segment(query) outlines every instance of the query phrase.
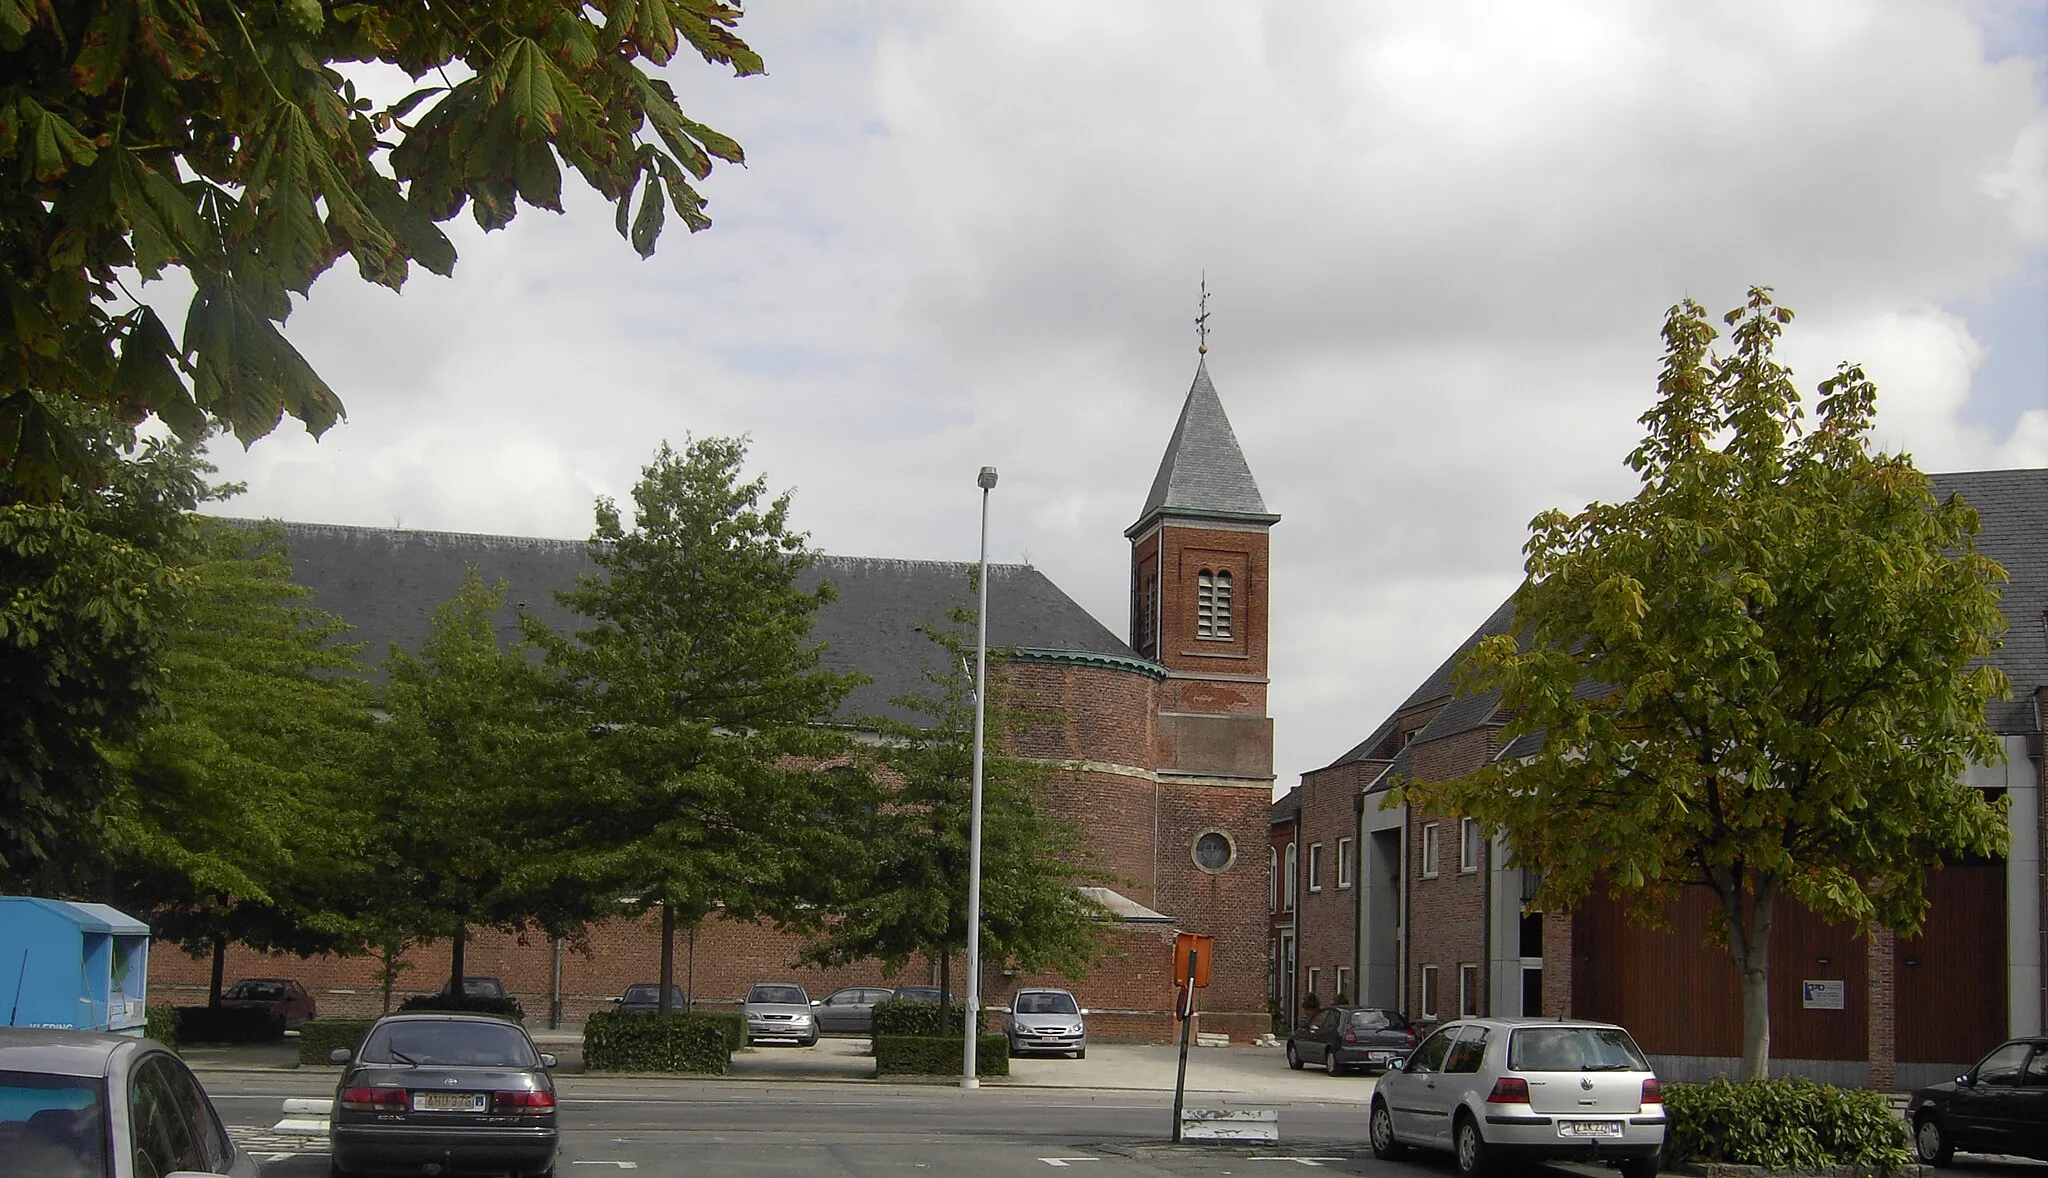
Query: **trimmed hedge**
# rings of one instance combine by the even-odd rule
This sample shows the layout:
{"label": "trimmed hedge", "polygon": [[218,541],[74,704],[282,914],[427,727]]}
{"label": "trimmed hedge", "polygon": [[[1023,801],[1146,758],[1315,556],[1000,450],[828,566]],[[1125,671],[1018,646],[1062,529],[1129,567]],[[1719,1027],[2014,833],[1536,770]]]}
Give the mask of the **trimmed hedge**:
{"label": "trimmed hedge", "polygon": [[151,1006],[146,1008],[146,1037],[175,1051],[179,1045],[179,1030],[180,1016],[177,1008],[166,1006]]}
{"label": "trimmed hedge", "polygon": [[728,1071],[732,1041],[724,1020],[709,1015],[675,1014],[665,1018],[657,1014],[598,1011],[589,1015],[584,1025],[583,1062],[587,1071],[681,1072],[723,1075]]}
{"label": "trimmed hedge", "polygon": [[1815,1171],[1842,1166],[1889,1170],[1912,1163],[1910,1133],[1882,1093],[1841,1089],[1794,1077],[1737,1083],[1720,1078],[1706,1084],[1664,1084],[1664,1106],[1668,1121],[1664,1159],[1667,1167],[1692,1162],[1715,1162],[1759,1166],[1777,1170]]}
{"label": "trimmed hedge", "polygon": [[747,1044],[744,1016],[738,1011],[692,1011],[674,1016],[706,1023],[718,1027],[727,1044],[728,1052],[739,1050]]}
{"label": "trimmed hedge", "polygon": [[376,1020],[366,1019],[355,1020],[323,1018],[306,1022],[301,1028],[298,1046],[298,1062],[302,1065],[329,1065],[329,1052],[338,1047],[356,1052]]}
{"label": "trimmed hedge", "polygon": [[872,1030],[874,1036],[900,1036],[923,1037],[964,1034],[965,1018],[964,1008],[958,1005],[947,1008],[949,1016],[943,1028],[940,1023],[940,1008],[937,1004],[890,999],[874,1004]]}
{"label": "trimmed hedge", "polygon": [[[877,1076],[894,1075],[958,1075],[961,1069],[964,1044],[960,1037],[917,1036],[877,1034],[873,1040]],[[1009,1076],[1008,1037],[1001,1035],[983,1035],[978,1038],[976,1052],[976,1076]]]}
{"label": "trimmed hedge", "polygon": [[445,1012],[487,1014],[510,1018],[523,1022],[524,1015],[522,1003],[515,997],[485,997],[441,992],[432,994],[416,995],[403,1000],[399,1008],[402,1012]]}
{"label": "trimmed hedge", "polygon": [[214,1007],[201,1005],[176,1007],[178,1033],[189,1043],[246,1043],[282,1040],[284,1028],[282,1020],[268,1011],[244,1008]]}

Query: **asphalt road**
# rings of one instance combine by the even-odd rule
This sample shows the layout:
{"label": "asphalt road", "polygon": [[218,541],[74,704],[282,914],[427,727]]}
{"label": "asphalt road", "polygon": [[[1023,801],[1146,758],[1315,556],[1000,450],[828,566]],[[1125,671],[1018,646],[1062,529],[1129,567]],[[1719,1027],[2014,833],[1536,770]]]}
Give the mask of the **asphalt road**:
{"label": "asphalt road", "polygon": [[[560,1178],[583,1178],[631,1171],[634,1178],[711,1175],[900,1178],[921,1173],[1003,1178],[1071,1171],[1102,1178],[1173,1175],[1277,1177],[1306,1170],[1390,1178],[1454,1178],[1449,1159],[1417,1154],[1402,1164],[1377,1161],[1366,1146],[1360,1105],[1306,1101],[1238,1102],[1239,1106],[1278,1109],[1281,1143],[1167,1145],[1172,1094],[1118,1090],[987,1088],[972,1092],[936,1085],[781,1084],[563,1077],[559,1082],[563,1139]],[[262,1162],[265,1178],[325,1178],[328,1165],[325,1140],[272,1133],[285,1096],[331,1096],[332,1077],[212,1073],[202,1079],[236,1139]],[[1959,1157],[1953,1178],[2045,1178],[2048,1168],[2042,1163]],[[1569,1167],[1528,1171],[1530,1178],[1612,1178],[1611,1170]]]}

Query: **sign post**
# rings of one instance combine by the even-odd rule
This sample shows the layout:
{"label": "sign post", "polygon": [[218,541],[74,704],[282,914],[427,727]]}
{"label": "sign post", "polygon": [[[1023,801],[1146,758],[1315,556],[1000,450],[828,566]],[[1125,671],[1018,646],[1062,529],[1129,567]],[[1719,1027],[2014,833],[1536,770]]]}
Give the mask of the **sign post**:
{"label": "sign post", "polygon": [[1186,1067],[1195,1007],[1195,990],[1208,985],[1213,954],[1213,937],[1201,934],[1177,933],[1174,950],[1174,972],[1177,986],[1176,1015],[1182,1022],[1177,1076],[1172,1117],[1172,1142],[1181,1143],[1183,1134],[1182,1121]]}

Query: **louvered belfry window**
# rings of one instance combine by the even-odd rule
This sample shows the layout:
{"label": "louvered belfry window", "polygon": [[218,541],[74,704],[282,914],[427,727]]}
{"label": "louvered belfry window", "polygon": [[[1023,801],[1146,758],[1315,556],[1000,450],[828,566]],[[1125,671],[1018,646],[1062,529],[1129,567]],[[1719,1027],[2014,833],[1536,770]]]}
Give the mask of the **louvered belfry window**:
{"label": "louvered belfry window", "polygon": [[1232,637],[1232,581],[1230,572],[1204,569],[1198,574],[1197,637],[1212,639],[1228,639]]}

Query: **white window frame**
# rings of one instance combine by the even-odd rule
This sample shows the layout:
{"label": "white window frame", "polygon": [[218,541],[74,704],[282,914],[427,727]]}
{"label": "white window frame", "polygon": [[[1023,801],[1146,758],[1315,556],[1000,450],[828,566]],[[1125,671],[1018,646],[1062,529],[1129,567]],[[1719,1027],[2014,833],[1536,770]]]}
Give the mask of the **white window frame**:
{"label": "white window frame", "polygon": [[1280,891],[1279,853],[1277,849],[1269,846],[1269,915],[1278,911]]}
{"label": "white window frame", "polygon": [[1320,991],[1320,975],[1322,971],[1321,967],[1310,967],[1307,971],[1307,986],[1306,993],[1315,996],[1321,1003],[1323,997]]}
{"label": "white window frame", "polygon": [[1353,839],[1347,837],[1338,839],[1337,872],[1337,888],[1348,889],[1353,886],[1354,872]]}
{"label": "white window frame", "polygon": [[1420,995],[1420,1016],[1426,1018],[1435,1017],[1439,989],[1437,981],[1438,967],[1434,965],[1422,965],[1421,970]]}
{"label": "white window frame", "polygon": [[1439,875],[1440,841],[1439,822],[1428,822],[1423,825],[1421,832],[1421,879],[1436,879]]}
{"label": "white window frame", "polygon": [[1312,893],[1320,893],[1323,889],[1321,874],[1323,843],[1312,843],[1309,848],[1307,878],[1308,876],[1308,890]]}
{"label": "white window frame", "polygon": [[1293,912],[1298,902],[1297,870],[1298,864],[1297,842],[1291,841],[1287,845],[1284,858],[1285,862],[1284,882],[1282,897],[1282,911]]}
{"label": "white window frame", "polygon": [[1347,996],[1354,1004],[1358,1002],[1358,995],[1352,992],[1351,986],[1350,967],[1336,967],[1336,993]]}
{"label": "white window frame", "polygon": [[1480,1011],[1469,1009],[1467,1001],[1471,995],[1473,987],[1469,983],[1478,978],[1481,969],[1477,964],[1461,963],[1458,968],[1459,993],[1458,1002],[1460,1018],[1477,1017]]}
{"label": "white window frame", "polygon": [[1476,821],[1468,817],[1460,820],[1460,873],[1476,873],[1480,868],[1484,843],[1483,835]]}

